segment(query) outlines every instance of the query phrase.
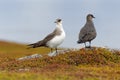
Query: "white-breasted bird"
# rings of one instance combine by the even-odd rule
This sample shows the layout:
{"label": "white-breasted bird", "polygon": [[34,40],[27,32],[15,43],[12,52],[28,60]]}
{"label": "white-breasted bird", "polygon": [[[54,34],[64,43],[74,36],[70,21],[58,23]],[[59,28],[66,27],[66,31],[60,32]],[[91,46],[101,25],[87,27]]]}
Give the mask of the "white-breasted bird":
{"label": "white-breasted bird", "polygon": [[51,48],[51,53],[52,51],[52,49],[55,48],[56,50],[56,54],[57,52],[57,47],[64,41],[66,34],[65,36],[65,32],[62,25],[62,20],[60,19],[56,19],[55,24],[56,22],[56,27],[54,31],[46,36],[43,40],[37,42],[32,44],[27,45],[31,47],[28,48],[32,48],[43,47],[47,47]]}

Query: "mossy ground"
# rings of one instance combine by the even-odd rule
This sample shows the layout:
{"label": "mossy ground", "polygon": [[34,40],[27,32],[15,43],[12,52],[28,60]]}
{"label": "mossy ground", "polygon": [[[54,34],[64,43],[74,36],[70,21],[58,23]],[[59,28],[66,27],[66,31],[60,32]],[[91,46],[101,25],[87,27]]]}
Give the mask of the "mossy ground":
{"label": "mossy ground", "polygon": [[[120,51],[118,50],[110,50],[105,48],[95,47],[91,50],[92,49],[87,49],[87,50],[83,48],[83,49],[72,51],[71,49],[70,51],[65,53],[66,54],[61,54],[57,56],[52,57],[48,57],[46,54],[51,50],[48,48],[29,49],[25,49],[27,48],[27,46],[23,44],[23,45],[15,43],[3,42],[2,40],[0,43],[0,80],[120,80]],[[43,58],[26,60],[20,61],[16,60],[17,58],[34,54],[37,53],[38,53],[43,55],[44,57]]]}

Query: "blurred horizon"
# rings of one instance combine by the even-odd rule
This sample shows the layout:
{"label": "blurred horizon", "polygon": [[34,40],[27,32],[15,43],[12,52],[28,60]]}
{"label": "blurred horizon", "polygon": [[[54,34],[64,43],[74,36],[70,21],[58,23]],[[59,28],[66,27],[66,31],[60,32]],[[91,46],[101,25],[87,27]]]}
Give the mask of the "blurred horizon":
{"label": "blurred horizon", "polygon": [[84,47],[84,44],[77,44],[78,36],[80,30],[84,25],[86,22],[86,15],[90,13],[94,15],[96,17],[93,21],[96,29],[97,31],[97,37],[92,42],[92,46],[96,46],[114,48],[120,49],[119,40],[120,42],[120,36],[119,38],[120,30],[119,32],[120,26],[120,15],[119,17],[120,11],[119,9],[120,5],[119,6],[120,2],[119,0],[114,1],[112,0],[105,0],[107,1],[102,0],[98,1],[99,0],[88,1],[90,0],[83,0],[79,1],[79,0],[74,1],[68,0],[21,0],[11,0],[9,1],[5,0],[1,0],[0,3],[0,40],[10,41],[14,42],[23,43],[33,43],[43,39],[43,38],[54,30],[56,26],[54,23],[55,19],[60,18],[63,20],[63,26],[66,33],[66,37],[65,40],[59,47],[75,48]]}

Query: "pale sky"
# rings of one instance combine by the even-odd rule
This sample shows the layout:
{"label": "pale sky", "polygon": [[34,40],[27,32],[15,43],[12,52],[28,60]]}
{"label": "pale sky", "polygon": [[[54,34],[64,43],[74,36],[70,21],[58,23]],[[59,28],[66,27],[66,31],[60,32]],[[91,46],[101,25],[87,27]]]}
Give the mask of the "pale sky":
{"label": "pale sky", "polygon": [[96,17],[93,21],[97,31],[97,37],[92,42],[92,46],[103,46],[103,47],[107,46],[107,47],[120,49],[119,41],[120,41],[120,15],[120,0],[74,0],[75,1],[71,0],[0,0],[0,40],[4,40],[13,41],[21,43],[33,43],[43,39],[43,38],[54,30],[56,26],[54,22],[56,18],[61,18],[63,21],[63,26],[66,33],[66,37],[64,42],[58,47],[75,48],[84,47],[84,44],[79,45],[75,42],[78,40],[78,35],[80,30],[84,25],[86,21],[86,15],[90,13],[94,15]]}

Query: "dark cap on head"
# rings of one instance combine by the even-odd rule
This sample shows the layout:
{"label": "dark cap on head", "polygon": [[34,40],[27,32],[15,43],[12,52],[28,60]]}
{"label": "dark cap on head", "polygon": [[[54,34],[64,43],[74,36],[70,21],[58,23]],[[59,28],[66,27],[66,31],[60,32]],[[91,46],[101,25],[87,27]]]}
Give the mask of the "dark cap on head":
{"label": "dark cap on head", "polygon": [[90,16],[93,18],[96,18],[91,14],[88,14],[87,17],[91,17]]}
{"label": "dark cap on head", "polygon": [[59,22],[63,21],[62,20],[58,18],[59,19],[56,19],[55,23]]}

